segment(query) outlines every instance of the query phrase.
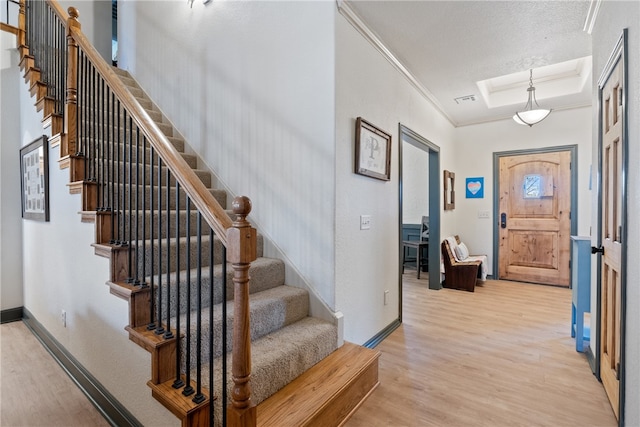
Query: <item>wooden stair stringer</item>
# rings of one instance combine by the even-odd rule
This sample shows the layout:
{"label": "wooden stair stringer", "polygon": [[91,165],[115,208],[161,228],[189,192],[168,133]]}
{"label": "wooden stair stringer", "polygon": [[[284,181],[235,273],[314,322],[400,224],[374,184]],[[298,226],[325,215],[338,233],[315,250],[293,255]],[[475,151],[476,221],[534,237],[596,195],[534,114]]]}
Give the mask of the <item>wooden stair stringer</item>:
{"label": "wooden stair stringer", "polygon": [[261,427],[295,427],[326,427],[343,425],[378,386],[378,367],[379,351],[373,350],[347,342],[341,347],[273,395],[257,406],[257,425]]}

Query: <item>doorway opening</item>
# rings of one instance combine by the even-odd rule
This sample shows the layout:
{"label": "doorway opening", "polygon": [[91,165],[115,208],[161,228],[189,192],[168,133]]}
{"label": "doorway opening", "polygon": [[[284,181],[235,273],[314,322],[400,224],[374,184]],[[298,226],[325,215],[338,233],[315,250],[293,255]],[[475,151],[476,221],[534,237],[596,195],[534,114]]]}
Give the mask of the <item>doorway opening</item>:
{"label": "doorway opening", "polygon": [[[415,258],[414,267],[417,275],[422,274],[428,278],[428,289],[440,289],[440,252],[439,248],[440,230],[440,174],[439,147],[400,123],[399,128],[399,166],[400,170],[399,189],[399,277],[398,281],[399,291],[399,306],[400,320],[402,320],[402,275],[405,262],[411,258]],[[404,241],[415,241],[428,242],[420,247],[409,248],[405,246]],[[430,238],[432,244],[428,244]]]}

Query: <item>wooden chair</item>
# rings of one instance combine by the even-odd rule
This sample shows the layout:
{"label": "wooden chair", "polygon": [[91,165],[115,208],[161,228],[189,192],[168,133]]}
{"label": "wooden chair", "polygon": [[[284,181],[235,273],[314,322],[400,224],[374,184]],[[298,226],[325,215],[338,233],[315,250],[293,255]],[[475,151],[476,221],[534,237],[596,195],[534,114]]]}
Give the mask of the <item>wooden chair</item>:
{"label": "wooden chair", "polygon": [[[441,244],[441,248],[444,266],[445,279],[442,285],[446,288],[465,290],[470,292],[474,292],[479,270],[481,264],[481,260],[467,261],[457,261],[449,244],[448,240],[445,239]],[[460,242],[459,237],[455,236],[457,242]]]}

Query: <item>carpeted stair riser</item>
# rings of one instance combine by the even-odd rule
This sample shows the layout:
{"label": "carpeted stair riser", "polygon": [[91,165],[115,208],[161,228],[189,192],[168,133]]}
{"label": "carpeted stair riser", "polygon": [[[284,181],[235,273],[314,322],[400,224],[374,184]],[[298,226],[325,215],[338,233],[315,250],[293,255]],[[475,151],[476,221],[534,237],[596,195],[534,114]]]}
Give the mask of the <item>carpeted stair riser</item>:
{"label": "carpeted stair riser", "polygon": [[[259,257],[251,266],[249,272],[251,279],[249,283],[249,292],[253,295],[283,285],[285,276],[284,265],[281,260]],[[178,272],[169,273],[167,285],[167,273],[163,274],[161,285],[157,275],[153,276],[153,280],[156,299],[160,288],[162,293],[163,317],[166,313],[167,297],[169,300],[171,317],[176,316],[177,301],[175,284],[178,276]],[[210,291],[211,287],[209,267],[207,266],[201,270],[201,295],[203,307],[208,307],[210,303]],[[218,264],[213,267],[214,273],[214,304],[219,304],[223,302],[222,271],[222,265]],[[187,313],[187,271],[179,270],[180,280],[180,314]],[[198,288],[197,269],[189,270],[190,275],[191,311],[197,307],[197,292]],[[226,296],[228,301],[232,300],[234,296],[233,270],[231,265],[227,264]],[[146,283],[151,284],[152,277],[147,277]]]}
{"label": "carpeted stair riser", "polygon": [[[266,335],[307,317],[309,305],[309,297],[307,291],[299,288],[282,285],[250,296],[251,341],[254,341]],[[201,362],[207,364],[210,354],[209,332],[213,330],[213,358],[222,356],[222,304],[216,304],[214,308],[212,329],[209,320],[210,313],[208,307],[201,309],[201,336],[205,337],[201,343]],[[197,362],[197,325],[196,320],[197,312],[193,311],[191,315],[191,321],[189,345],[190,351],[190,368],[195,367]],[[226,302],[227,310],[227,352],[232,350],[232,342],[234,311],[233,301]],[[186,372],[185,360],[187,355],[186,348],[187,339],[182,339],[181,346],[182,372]],[[180,319],[181,325],[186,325],[186,314],[181,314]],[[170,323],[175,327],[177,319],[173,318]]]}
{"label": "carpeted stair riser", "polygon": [[[92,118],[91,114],[97,115],[101,121],[104,114],[104,121],[109,121],[110,123],[117,122],[119,116],[121,124],[126,117],[127,121],[130,115],[125,113],[124,109],[121,108],[118,115],[113,106],[114,104],[105,102],[105,105],[92,105],[85,107],[82,105],[78,105],[79,114],[81,119],[86,118]],[[150,108],[145,108],[145,110],[149,116],[155,123],[163,123],[163,117],[161,112],[157,110],[153,106]]]}
{"label": "carpeted stair riser", "polygon": [[[166,229],[168,223],[170,232],[169,236],[174,237],[186,237],[186,229],[187,217],[186,210],[174,211],[176,210],[169,211],[168,220],[166,209],[159,214],[156,209],[153,213],[153,218],[149,211],[143,212],[139,211],[137,215],[133,212],[132,232],[134,240],[137,240],[135,227],[138,223],[138,237],[143,240],[152,238],[157,239],[159,235],[165,239],[167,235]],[[190,214],[190,236],[196,236],[197,232],[197,210],[192,210]],[[124,226],[128,234],[129,221],[129,215],[124,216]],[[179,236],[176,236],[176,215],[179,219]],[[158,229],[159,220],[161,220],[162,226],[160,235]],[[144,237],[143,234],[142,225],[144,221]]]}
{"label": "carpeted stair riser", "polygon": [[[101,126],[92,126],[93,119],[89,113],[89,117],[83,118],[82,116],[78,124],[81,135],[93,138],[99,138],[104,133],[111,136],[114,140],[118,138],[118,132],[120,135],[120,139],[123,139],[125,135],[135,140],[137,134],[135,121],[131,122],[132,127],[130,128],[128,118],[121,118],[120,123],[117,122],[117,117],[115,118],[116,122],[114,123],[110,123],[108,127],[105,122],[104,130]],[[171,124],[160,122],[155,122],[159,129],[168,137],[172,137],[174,136],[173,132],[174,130]],[[140,140],[142,143],[143,135],[140,130],[139,135]]]}
{"label": "carpeted stair riser", "polygon": [[[337,339],[337,328],[332,324],[315,318],[307,317],[302,320],[257,340],[252,343],[251,382],[251,402],[257,405],[273,394],[335,350]],[[230,401],[222,402],[222,363],[221,358],[216,358],[214,362],[213,382],[214,380],[213,394],[218,397],[214,402],[215,414],[214,423],[216,427],[221,426],[222,418],[222,411]],[[230,400],[233,386],[231,367],[231,353],[227,353],[227,396]],[[209,368],[208,364],[201,365],[203,387],[209,390]],[[191,378],[196,379],[197,373],[194,368],[191,372]]]}
{"label": "carpeted stair riser", "polygon": [[[131,185],[132,191],[131,195],[132,199],[132,210],[135,211],[136,206],[141,210],[143,206],[143,199],[146,209],[153,207],[154,211],[158,209],[158,189],[155,185],[152,189],[149,185],[143,187],[142,185],[139,186]],[[129,209],[129,185],[126,185],[124,195],[119,191],[123,186],[122,182],[119,186],[113,185],[113,207],[116,210],[125,208]],[[161,206],[163,210],[167,209],[172,210],[176,210],[176,194],[175,187],[169,187],[169,190],[165,186],[162,190]],[[108,188],[98,188],[98,204],[100,208],[105,203],[109,204],[108,195],[112,191],[112,187],[109,184]],[[227,199],[225,190],[209,189],[209,191],[221,206],[225,206]],[[179,209],[186,209],[186,194],[182,188],[179,190]],[[191,201],[191,209],[195,210],[195,205]],[[151,199],[151,195],[153,195],[153,206],[150,205]],[[138,200],[136,205],[136,187],[137,189],[137,196]],[[167,191],[169,199],[167,204]],[[103,191],[108,191],[104,195]]]}
{"label": "carpeted stair riser", "polygon": [[[78,104],[79,108],[84,109],[85,103],[89,109],[101,108],[102,103],[102,99],[95,98],[91,98],[83,99],[81,90],[78,99]],[[145,95],[138,91],[133,96],[145,110],[155,109],[152,101]],[[109,105],[109,108],[111,108],[118,105],[117,100],[115,102],[111,102],[111,97],[107,95],[104,98],[105,105]],[[124,107],[122,103],[120,105]]]}
{"label": "carpeted stair riser", "polygon": [[[116,140],[117,134],[115,138],[113,136],[109,139],[105,139],[105,145],[102,144],[102,138],[98,137],[94,138],[86,137],[81,138],[78,148],[79,152],[84,154],[86,158],[91,158],[95,159],[104,157],[107,163],[107,154],[109,157],[108,161],[125,161],[128,163],[130,156],[129,148],[131,148],[131,157],[133,162],[141,161],[140,163],[144,162],[150,165],[151,154],[151,150],[150,146],[144,147],[142,139],[137,149],[135,139],[132,144],[124,144],[121,139],[120,143]],[[197,156],[181,152],[179,153],[191,168],[197,169]],[[156,151],[154,155],[154,164],[157,165],[159,156]]]}
{"label": "carpeted stair riser", "polygon": [[[187,243],[189,244],[191,268],[196,268],[198,264],[198,241],[197,237],[191,237],[189,243],[186,237],[179,238],[170,238],[168,244],[166,238],[149,240],[142,242],[138,242],[137,249],[134,241],[132,245],[132,260],[136,260],[136,248],[138,252],[138,272],[142,272],[144,262],[144,270],[147,275],[158,272],[159,259],[161,259],[163,274],[166,274],[168,266],[170,272],[187,269],[186,257],[187,253]],[[210,237],[203,226],[203,234],[201,238],[201,266],[205,267],[209,265],[209,246]],[[214,259],[214,264],[219,264],[222,262],[223,246],[217,237],[214,237],[213,251]],[[258,256],[262,257],[262,236],[258,234]],[[180,254],[179,265],[177,262],[177,248],[179,248]],[[151,251],[152,247],[154,254],[153,260],[151,257]]]}
{"label": "carpeted stair riser", "polygon": [[[167,183],[167,167],[163,164],[160,170],[160,175],[158,171],[157,161],[152,165],[140,163],[139,167],[135,160],[132,164],[131,179],[135,186],[136,182],[141,185],[145,183],[149,185],[152,177],[155,185],[160,181],[163,186]],[[109,182],[114,181],[119,178],[121,183],[124,179],[129,180],[129,162],[105,162],[94,167],[101,176],[105,175]],[[210,171],[193,169],[194,173],[207,188],[210,188],[212,181]],[[172,173],[169,173],[169,182],[171,186],[175,186],[176,179]]]}

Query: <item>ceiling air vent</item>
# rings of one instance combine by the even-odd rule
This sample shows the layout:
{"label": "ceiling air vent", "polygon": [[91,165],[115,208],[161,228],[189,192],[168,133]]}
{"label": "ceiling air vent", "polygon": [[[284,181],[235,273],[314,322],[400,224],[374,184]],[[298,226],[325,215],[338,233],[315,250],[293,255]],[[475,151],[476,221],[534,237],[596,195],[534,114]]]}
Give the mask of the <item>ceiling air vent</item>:
{"label": "ceiling air vent", "polygon": [[460,97],[454,99],[454,101],[458,104],[473,102],[475,102],[477,98],[476,97],[475,95],[468,95]]}

